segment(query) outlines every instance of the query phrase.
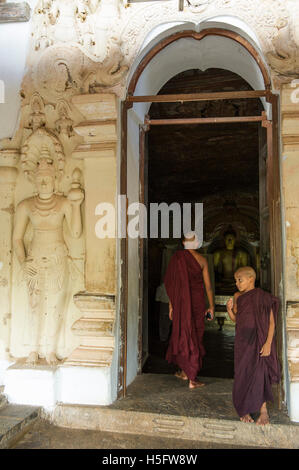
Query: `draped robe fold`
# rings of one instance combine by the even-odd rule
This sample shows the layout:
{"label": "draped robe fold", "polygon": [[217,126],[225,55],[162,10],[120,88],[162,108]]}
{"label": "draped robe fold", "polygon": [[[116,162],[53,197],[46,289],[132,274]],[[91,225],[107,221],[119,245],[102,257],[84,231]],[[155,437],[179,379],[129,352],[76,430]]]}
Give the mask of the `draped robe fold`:
{"label": "draped robe fold", "polygon": [[263,403],[269,401],[273,401],[273,397],[271,385],[280,381],[280,367],[276,353],[275,336],[273,338],[271,346],[271,355],[263,357],[259,354],[266,341],[269,329],[270,313],[272,308],[274,319],[276,324],[279,305],[279,300],[274,296],[266,292],[259,288],[256,288],[241,295],[237,298],[236,331],[234,351],[234,369],[233,402],[235,408],[240,417],[259,411]]}
{"label": "draped robe fold", "polygon": [[171,257],[164,280],[165,287],[173,308],[173,319],[172,332],[166,356],[166,360],[170,363],[175,363],[185,372],[190,380],[195,381],[197,375],[202,366],[202,359],[205,354],[205,350],[203,344],[204,322],[205,314],[205,303],[203,279],[202,268],[192,254],[187,250],[179,250]]}

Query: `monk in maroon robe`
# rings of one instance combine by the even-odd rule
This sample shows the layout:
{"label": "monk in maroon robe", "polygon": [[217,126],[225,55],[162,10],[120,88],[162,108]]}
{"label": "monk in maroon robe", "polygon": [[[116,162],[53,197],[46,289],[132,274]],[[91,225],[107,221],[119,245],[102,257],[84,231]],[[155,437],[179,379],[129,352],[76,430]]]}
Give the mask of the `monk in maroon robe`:
{"label": "monk in maroon robe", "polygon": [[[210,313],[210,320],[212,320],[214,315],[213,294],[210,282],[207,260],[203,256],[196,252],[198,245],[191,242],[190,249],[179,250],[172,257],[169,263],[165,277],[164,282],[168,296],[170,300],[170,319],[173,321],[172,332],[166,356],[167,362],[177,364],[182,371],[175,374],[176,376],[184,380],[189,380],[189,388],[193,389],[205,385],[196,380],[197,375],[202,366],[202,360],[205,354],[203,341],[205,314]],[[205,285],[210,305],[210,309],[206,310],[204,291],[204,283]],[[194,237],[186,240],[193,240]]]}
{"label": "monk in maroon robe", "polygon": [[240,291],[227,304],[227,310],[232,320],[236,322],[236,331],[234,353],[234,369],[233,402],[240,419],[245,422],[254,422],[250,414],[261,412],[256,424],[264,425],[269,423],[269,418],[267,410],[267,401],[273,401],[272,384],[280,382],[280,368],[277,356],[274,335],[279,305],[278,298],[254,286],[255,274],[253,268],[245,267],[240,269],[235,273],[236,285]]}

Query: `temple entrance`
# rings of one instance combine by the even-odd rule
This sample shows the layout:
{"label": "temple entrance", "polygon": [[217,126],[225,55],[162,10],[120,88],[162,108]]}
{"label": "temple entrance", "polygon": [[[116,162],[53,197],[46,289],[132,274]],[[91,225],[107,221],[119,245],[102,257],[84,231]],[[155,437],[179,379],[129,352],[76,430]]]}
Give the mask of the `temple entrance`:
{"label": "temple entrance", "polygon": [[[238,267],[249,265],[257,271],[257,285],[266,290],[271,290],[270,248],[269,225],[266,215],[266,172],[264,167],[267,156],[266,132],[259,122],[246,122],[195,124],[183,123],[185,119],[208,118],[245,118],[249,116],[261,116],[264,108],[260,98],[174,103],[152,103],[149,112],[149,120],[154,123],[159,120],[160,125],[151,125],[147,135],[144,152],[145,190],[145,201],[149,210],[151,203],[179,203],[182,208],[183,204],[203,202],[203,245],[198,251],[208,259],[215,300],[215,318],[213,322],[206,322],[204,344],[207,352],[200,375],[223,378],[233,378],[233,350],[235,327],[229,318],[225,306],[227,300],[236,291],[233,274]],[[143,324],[149,327],[143,330],[143,345],[142,372],[147,373],[174,373],[175,367],[164,360],[171,330],[171,323],[168,317],[168,300],[163,281],[169,259],[176,250],[182,248],[179,238],[174,238],[171,223],[169,238],[149,238],[144,248],[143,305]],[[204,72],[194,69],[180,73],[174,77],[160,90],[159,94],[168,95],[252,90],[249,84],[237,74],[221,69],[209,69]],[[178,119],[181,123],[168,125],[168,119]]]}
{"label": "temple entrance", "polygon": [[[201,374],[212,377],[233,378],[233,354],[234,328],[226,314],[226,299],[234,293],[233,271],[239,266],[250,264],[257,270],[257,284],[281,297],[282,258],[281,253],[280,182],[279,175],[277,97],[271,93],[271,83],[263,61],[250,42],[231,31],[213,28],[199,32],[183,31],[166,37],[143,57],[131,78],[122,110],[122,161],[120,171],[120,193],[127,195],[128,210],[126,224],[134,213],[131,205],[140,202],[149,209],[151,203],[180,204],[202,202],[204,206],[203,236],[204,242],[200,251],[208,259],[216,303],[216,320],[207,324],[204,341],[207,353]],[[179,247],[178,239],[171,234],[165,238],[140,237],[121,239],[121,263],[120,328],[122,340],[118,385],[119,396],[125,396],[127,384],[131,383],[138,373],[172,374],[174,370],[164,359],[171,328],[167,321],[167,302],[162,282],[169,256]],[[282,329],[280,320],[278,327],[278,352],[282,357]]]}

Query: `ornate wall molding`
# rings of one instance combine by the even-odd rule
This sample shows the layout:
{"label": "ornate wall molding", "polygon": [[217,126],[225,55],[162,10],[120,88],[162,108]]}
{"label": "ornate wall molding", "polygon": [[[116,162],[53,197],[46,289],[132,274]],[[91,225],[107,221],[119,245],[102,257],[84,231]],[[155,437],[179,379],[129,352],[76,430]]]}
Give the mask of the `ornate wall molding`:
{"label": "ornate wall molding", "polygon": [[83,161],[86,194],[85,217],[85,223],[86,231],[85,235],[86,251],[85,276],[85,292],[79,292],[73,298],[82,315],[72,326],[72,330],[75,335],[80,337],[80,346],[73,351],[66,361],[66,365],[110,366],[114,349],[114,333],[116,278],[116,239],[98,238],[95,232],[95,227],[98,219],[95,214],[97,205],[102,202],[114,204],[116,191],[116,177],[117,107],[117,100],[115,94],[83,94],[72,97],[72,103],[80,112],[83,117],[82,121],[74,127],[74,131],[84,139],[74,150],[71,157]]}
{"label": "ornate wall molding", "polygon": [[177,0],[148,4],[137,3],[125,8],[123,0],[75,0],[71,2],[67,0],[39,0],[33,16],[31,51],[28,58],[28,73],[23,83],[23,92],[27,99],[36,89],[46,102],[53,103],[61,99],[69,101],[72,95],[83,93],[92,93],[113,92],[122,97],[128,71],[139,53],[145,38],[156,27],[164,23],[192,22],[196,25],[205,20],[218,16],[225,16],[240,19],[252,29],[260,42],[262,51],[272,68],[274,76],[287,80],[289,74],[293,75],[298,73],[298,34],[296,28],[296,20],[298,16],[298,7],[293,0],[286,2],[282,0],[254,0],[250,2],[246,0],[190,0],[182,12],[178,11]]}
{"label": "ornate wall molding", "polygon": [[159,25],[167,22],[190,21],[196,24],[202,21],[218,16],[229,16],[240,19],[250,26],[257,36],[261,44],[262,51],[265,55],[269,52],[275,52],[273,41],[277,35],[280,26],[283,22],[289,25],[289,19],[292,14],[293,10],[286,7],[286,2],[279,0],[274,1],[266,0],[262,1],[230,0],[208,0],[205,2],[201,2],[194,0],[191,5],[182,12],[177,12],[177,2],[168,2],[164,4],[146,6],[136,5],[127,9],[128,10],[132,9],[132,13],[126,19],[124,14],[123,28],[121,32],[122,42],[122,49],[126,64],[132,64],[137,55],[144,40],[149,32]]}
{"label": "ornate wall molding", "polygon": [[80,338],[80,346],[74,350],[68,358],[64,365],[72,365],[106,367],[111,365],[115,342],[114,328],[115,318],[115,297],[113,296],[92,294],[84,292],[80,292],[74,296],[74,301],[82,315],[72,326],[73,333]]}

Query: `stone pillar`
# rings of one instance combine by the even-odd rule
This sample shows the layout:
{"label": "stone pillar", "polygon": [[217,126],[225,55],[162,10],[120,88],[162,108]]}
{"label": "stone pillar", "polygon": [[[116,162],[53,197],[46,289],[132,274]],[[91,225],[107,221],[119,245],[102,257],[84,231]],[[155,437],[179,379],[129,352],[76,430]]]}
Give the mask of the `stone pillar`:
{"label": "stone pillar", "polygon": [[117,103],[115,94],[86,94],[73,97],[73,103],[86,120],[74,127],[75,132],[83,138],[83,142],[74,151],[72,157],[76,159],[84,159],[85,217],[84,223],[86,240],[85,291],[74,295],[74,302],[82,313],[82,317],[73,324],[72,331],[80,337],[80,345],[70,356],[64,365],[105,366],[110,366],[114,348],[115,297],[116,281],[116,267],[115,262],[116,238],[98,238],[95,230],[96,224],[100,217],[96,213],[96,207],[101,203],[108,203],[115,209],[116,195],[116,181]]}
{"label": "stone pillar", "polygon": [[0,150],[0,244],[0,385],[2,382],[2,370],[6,367],[4,363],[9,360],[10,330],[11,326],[11,294],[12,272],[12,238],[14,207],[14,194],[17,175],[17,170],[16,166],[19,158],[19,152],[16,150]]}
{"label": "stone pillar", "polygon": [[282,180],[284,207],[286,230],[286,251],[285,274],[285,294],[287,309],[286,313],[287,345],[287,356],[289,369],[290,385],[289,395],[290,399],[289,408],[290,412],[290,416],[293,421],[299,421],[299,187],[298,183],[299,175],[299,105],[296,90],[289,84],[282,85],[281,94],[282,132]]}

